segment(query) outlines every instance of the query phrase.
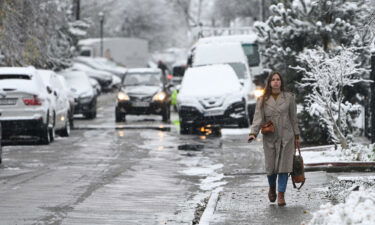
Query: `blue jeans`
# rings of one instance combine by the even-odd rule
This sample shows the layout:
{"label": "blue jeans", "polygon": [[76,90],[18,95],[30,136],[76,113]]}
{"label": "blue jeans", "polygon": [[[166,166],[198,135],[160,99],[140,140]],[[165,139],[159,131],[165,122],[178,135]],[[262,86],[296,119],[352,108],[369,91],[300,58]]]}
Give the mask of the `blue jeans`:
{"label": "blue jeans", "polygon": [[275,187],[276,185],[276,180],[278,176],[278,192],[285,192],[286,190],[288,179],[288,173],[280,173],[278,174],[272,174],[271,176],[267,176],[269,185],[271,187]]}

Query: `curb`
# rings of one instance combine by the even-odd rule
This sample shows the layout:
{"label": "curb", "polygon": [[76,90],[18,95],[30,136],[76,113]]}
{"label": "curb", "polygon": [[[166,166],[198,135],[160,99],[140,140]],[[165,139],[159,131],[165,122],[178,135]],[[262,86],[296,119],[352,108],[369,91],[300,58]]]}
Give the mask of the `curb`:
{"label": "curb", "polygon": [[327,162],[325,163],[311,163],[305,164],[305,171],[308,172],[318,171],[335,172],[350,172],[354,171],[359,172],[370,172],[375,171],[375,162]]}
{"label": "curb", "polygon": [[199,221],[199,225],[209,225],[210,220],[216,208],[219,197],[219,194],[222,190],[222,188],[218,188],[211,192],[211,194],[209,200],[205,209]]}

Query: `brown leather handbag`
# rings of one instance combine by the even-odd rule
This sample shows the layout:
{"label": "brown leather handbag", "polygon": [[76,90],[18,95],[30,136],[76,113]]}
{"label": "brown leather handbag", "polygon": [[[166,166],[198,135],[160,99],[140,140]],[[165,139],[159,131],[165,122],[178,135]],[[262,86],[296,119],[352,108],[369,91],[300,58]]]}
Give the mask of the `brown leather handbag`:
{"label": "brown leather handbag", "polygon": [[[264,135],[270,134],[275,132],[275,127],[272,121],[270,121],[266,122],[266,123],[262,125],[261,129],[261,133]],[[266,121],[265,113],[264,111],[264,107],[263,109],[263,121]]]}
{"label": "brown leather handbag", "polygon": [[268,121],[268,122],[264,124],[261,128],[261,133],[264,135],[270,134],[275,132],[275,126],[274,126],[272,121]]}
{"label": "brown leather handbag", "polygon": [[[301,189],[304,184],[306,179],[304,173],[304,164],[302,156],[300,150],[299,146],[298,148],[298,151],[299,155],[295,154],[293,157],[293,170],[290,174],[290,175],[292,179],[293,187],[298,189],[298,190]],[[300,183],[300,186],[297,188],[296,183]]]}

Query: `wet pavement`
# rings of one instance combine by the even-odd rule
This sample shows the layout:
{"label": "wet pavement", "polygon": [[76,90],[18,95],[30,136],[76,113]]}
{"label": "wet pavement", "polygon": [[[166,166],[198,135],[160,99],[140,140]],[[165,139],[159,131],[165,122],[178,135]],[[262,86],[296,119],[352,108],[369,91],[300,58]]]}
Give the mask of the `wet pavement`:
{"label": "wet pavement", "polygon": [[[248,129],[222,129],[222,136],[190,135],[180,135],[176,123],[178,119],[176,113],[172,114],[171,123],[163,123],[160,116],[129,116],[126,123],[114,123],[114,94],[105,94],[99,98],[98,118],[94,120],[86,120],[77,115],[75,123],[77,127],[68,139],[59,137],[51,145],[20,145],[4,146],[3,163],[0,167],[0,225],[27,224],[135,224],[143,225],[164,224],[197,224],[201,218],[201,224],[300,224],[311,219],[311,212],[318,209],[320,204],[327,202],[322,192],[329,181],[339,175],[322,172],[306,172],[307,181],[302,190],[296,191],[289,182],[286,196],[287,206],[282,208],[268,202],[266,178],[264,174],[264,160],[260,139],[249,145],[246,141]],[[217,192],[217,198],[213,197]]]}

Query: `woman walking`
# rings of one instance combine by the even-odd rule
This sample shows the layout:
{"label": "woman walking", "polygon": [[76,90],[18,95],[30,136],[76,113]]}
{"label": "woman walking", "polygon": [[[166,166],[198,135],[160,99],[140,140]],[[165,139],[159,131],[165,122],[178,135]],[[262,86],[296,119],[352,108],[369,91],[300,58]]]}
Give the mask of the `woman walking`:
{"label": "woman walking", "polygon": [[[268,133],[263,135],[263,144],[265,159],[265,164],[269,186],[268,198],[271,202],[275,202],[277,197],[277,202],[280,207],[286,205],[284,196],[286,189],[288,178],[288,173],[292,172],[293,164],[293,156],[295,152],[295,148],[300,146],[299,135],[299,130],[297,120],[296,104],[294,94],[285,91],[282,77],[279,72],[273,72],[268,76],[264,94],[257,102],[250,134],[249,135],[249,142],[255,139],[264,124],[271,121],[274,127],[274,132]],[[276,180],[277,182],[278,195],[276,195]]]}

